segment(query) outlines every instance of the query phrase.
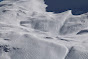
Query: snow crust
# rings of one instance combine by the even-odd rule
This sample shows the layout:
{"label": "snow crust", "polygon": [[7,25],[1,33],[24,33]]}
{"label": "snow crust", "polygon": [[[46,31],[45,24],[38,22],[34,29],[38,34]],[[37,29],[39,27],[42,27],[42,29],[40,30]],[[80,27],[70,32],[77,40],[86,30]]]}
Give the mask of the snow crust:
{"label": "snow crust", "polygon": [[88,25],[88,13],[87,13],[80,15],[72,15],[71,10],[69,10],[65,12],[56,14],[51,12],[46,12],[46,9],[47,5],[43,3],[45,2],[42,0],[2,0],[4,1],[0,2],[0,59],[88,59]]}

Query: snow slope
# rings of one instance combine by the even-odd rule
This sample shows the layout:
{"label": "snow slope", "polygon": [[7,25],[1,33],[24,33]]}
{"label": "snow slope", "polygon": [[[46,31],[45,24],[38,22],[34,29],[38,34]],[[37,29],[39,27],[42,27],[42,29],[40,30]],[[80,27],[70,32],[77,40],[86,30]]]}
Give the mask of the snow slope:
{"label": "snow slope", "polygon": [[43,0],[2,0],[4,1],[0,2],[0,59],[88,59],[88,38],[88,22],[88,13],[87,13],[80,15],[72,15],[71,10],[66,11],[66,12],[55,14],[51,12],[46,12],[46,9],[47,5],[45,5]]}

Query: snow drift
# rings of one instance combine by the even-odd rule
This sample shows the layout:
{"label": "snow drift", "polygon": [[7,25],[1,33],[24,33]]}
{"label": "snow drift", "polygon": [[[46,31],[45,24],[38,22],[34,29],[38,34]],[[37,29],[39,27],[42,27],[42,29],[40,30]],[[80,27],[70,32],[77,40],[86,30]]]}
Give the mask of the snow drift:
{"label": "snow drift", "polygon": [[72,15],[71,10],[69,10],[65,12],[56,14],[51,12],[46,12],[46,9],[47,5],[45,5],[43,0],[2,0],[4,1],[0,2],[0,59],[88,59],[88,45],[87,47],[88,42],[87,37],[88,39],[88,13],[87,13],[80,15],[74,16],[76,15]]}

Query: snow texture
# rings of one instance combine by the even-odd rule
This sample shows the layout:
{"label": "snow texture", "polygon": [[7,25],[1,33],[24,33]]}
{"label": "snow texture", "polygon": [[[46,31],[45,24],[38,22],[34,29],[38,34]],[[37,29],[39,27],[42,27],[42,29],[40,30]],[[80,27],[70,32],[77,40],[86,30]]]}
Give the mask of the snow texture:
{"label": "snow texture", "polygon": [[47,5],[45,4],[43,0],[2,0],[4,1],[0,2],[0,59],[88,59],[88,13],[87,13],[80,15],[72,15],[71,10],[68,10],[68,11],[56,14],[52,12],[46,12],[46,9]]}

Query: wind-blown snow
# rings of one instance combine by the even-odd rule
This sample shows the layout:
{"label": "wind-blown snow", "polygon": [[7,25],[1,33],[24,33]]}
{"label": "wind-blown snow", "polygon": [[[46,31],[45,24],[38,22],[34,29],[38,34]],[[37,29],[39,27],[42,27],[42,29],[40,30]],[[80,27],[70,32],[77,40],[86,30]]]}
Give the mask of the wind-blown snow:
{"label": "wind-blown snow", "polygon": [[87,13],[80,15],[74,16],[76,15],[72,15],[71,10],[66,11],[66,12],[55,14],[51,12],[46,12],[46,9],[47,5],[45,5],[43,0],[2,0],[4,1],[0,2],[0,59],[88,59],[88,38],[87,40],[88,36],[88,13]]}

